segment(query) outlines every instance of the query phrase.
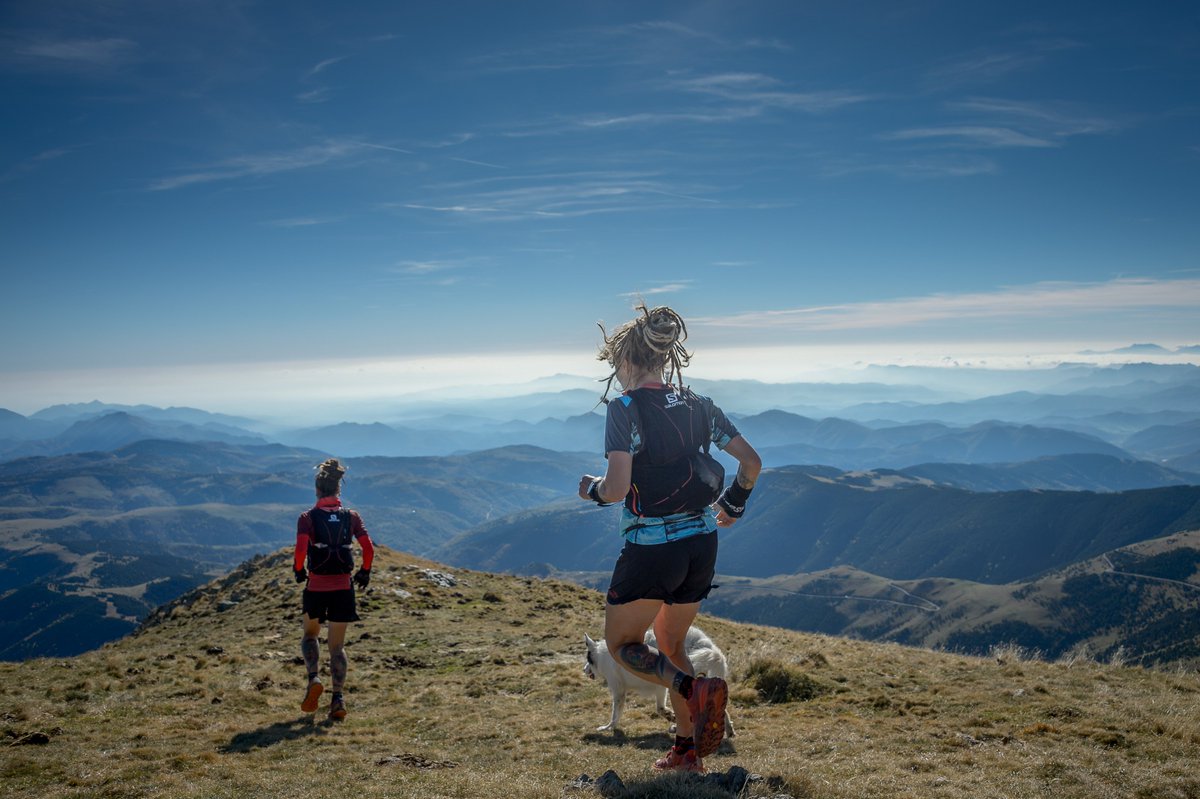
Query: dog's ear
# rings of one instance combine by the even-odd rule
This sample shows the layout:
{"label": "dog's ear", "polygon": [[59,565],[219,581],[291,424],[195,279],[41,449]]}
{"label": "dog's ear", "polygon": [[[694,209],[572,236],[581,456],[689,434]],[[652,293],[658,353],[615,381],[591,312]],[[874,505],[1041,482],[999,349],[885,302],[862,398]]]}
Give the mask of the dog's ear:
{"label": "dog's ear", "polygon": [[589,650],[595,650],[597,646],[595,640],[591,639],[589,635],[585,633],[584,638],[586,645]]}

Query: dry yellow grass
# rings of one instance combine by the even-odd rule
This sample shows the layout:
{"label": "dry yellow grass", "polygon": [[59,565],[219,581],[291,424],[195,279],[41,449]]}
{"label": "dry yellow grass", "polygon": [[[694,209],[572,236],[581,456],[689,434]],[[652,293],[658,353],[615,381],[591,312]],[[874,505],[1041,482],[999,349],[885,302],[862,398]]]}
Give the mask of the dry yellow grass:
{"label": "dry yellow grass", "polygon": [[[210,586],[141,633],[78,658],[0,665],[0,776],[6,797],[239,797],[256,796],[365,797],[546,797],[598,795],[594,788],[566,789],[581,775],[615,770],[627,787],[622,797],[719,797],[731,794],[675,775],[655,775],[649,765],[672,740],[646,704],[631,699],[622,736],[594,730],[608,718],[608,692],[582,675],[582,633],[602,634],[602,595],[570,584],[454,570],[381,548],[370,593],[360,601],[363,621],[350,627],[349,718],[337,724],[299,712],[304,670],[298,663],[299,587],[292,582],[286,553],[276,553]],[[1059,797],[1200,798],[1200,680],[1195,673],[1163,673],[1082,662],[1052,664],[1022,660],[1016,651],[982,659],[805,634],[703,617],[700,624],[726,650],[732,671],[731,712],[739,734],[706,763],[715,773],[739,766],[764,778],[745,787],[747,797]],[[785,664],[817,682],[823,691],[807,702],[768,705],[745,680],[752,662],[769,660]],[[422,574],[426,567],[454,575],[457,585],[440,586]],[[30,733],[45,733],[49,742],[12,745]]]}

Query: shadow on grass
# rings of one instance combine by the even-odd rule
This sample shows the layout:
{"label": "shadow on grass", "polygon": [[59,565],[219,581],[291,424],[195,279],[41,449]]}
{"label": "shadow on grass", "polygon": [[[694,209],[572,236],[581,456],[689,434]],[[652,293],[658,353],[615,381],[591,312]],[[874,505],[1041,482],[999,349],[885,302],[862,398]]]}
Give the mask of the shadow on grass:
{"label": "shadow on grass", "polygon": [[617,747],[631,746],[640,749],[656,749],[670,747],[674,742],[674,737],[664,733],[653,733],[631,736],[620,730],[590,732],[582,736],[581,741],[602,746]]}
{"label": "shadow on grass", "polygon": [[271,746],[286,741],[294,740],[310,736],[321,736],[326,734],[329,724],[320,724],[314,721],[312,716],[306,715],[289,721],[279,722],[251,731],[239,733],[233,737],[229,743],[217,750],[222,753],[244,753]]}
{"label": "shadow on grass", "polygon": [[[623,731],[596,731],[583,735],[581,741],[602,746],[615,747],[631,746],[639,750],[664,751],[673,745],[675,741],[674,736],[663,732],[645,734],[633,736],[626,735]],[[724,739],[717,750],[717,754],[736,754],[736,750],[733,744],[729,739]]]}

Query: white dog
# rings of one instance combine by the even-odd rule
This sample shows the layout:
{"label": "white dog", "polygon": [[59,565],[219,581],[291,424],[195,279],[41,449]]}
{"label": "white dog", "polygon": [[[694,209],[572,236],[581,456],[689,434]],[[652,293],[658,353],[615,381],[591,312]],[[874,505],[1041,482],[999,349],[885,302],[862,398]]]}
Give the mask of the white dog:
{"label": "white dog", "polygon": [[[632,692],[655,699],[656,713],[670,720],[674,720],[674,714],[667,700],[667,689],[642,679],[615,662],[608,650],[604,640],[595,641],[585,634],[585,643],[587,648],[584,672],[591,679],[600,678],[609,688],[612,700],[611,717],[608,723],[596,729],[600,730],[617,729],[625,704],[627,693]],[[691,626],[685,638],[685,648],[698,676],[729,678],[726,657],[713,641],[698,627]],[[725,716],[726,737],[733,737],[735,733],[727,710]],[[650,646],[656,646],[656,639],[652,630],[645,633],[645,643]]]}

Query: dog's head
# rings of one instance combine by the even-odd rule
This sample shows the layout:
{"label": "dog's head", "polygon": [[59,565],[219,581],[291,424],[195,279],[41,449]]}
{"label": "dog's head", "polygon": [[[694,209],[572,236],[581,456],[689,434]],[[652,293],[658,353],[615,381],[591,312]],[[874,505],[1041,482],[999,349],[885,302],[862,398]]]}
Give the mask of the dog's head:
{"label": "dog's head", "polygon": [[596,679],[598,674],[603,675],[601,671],[598,658],[600,651],[605,648],[603,641],[597,642],[592,639],[585,633],[584,639],[586,647],[585,662],[583,668],[583,672],[591,679]]}

